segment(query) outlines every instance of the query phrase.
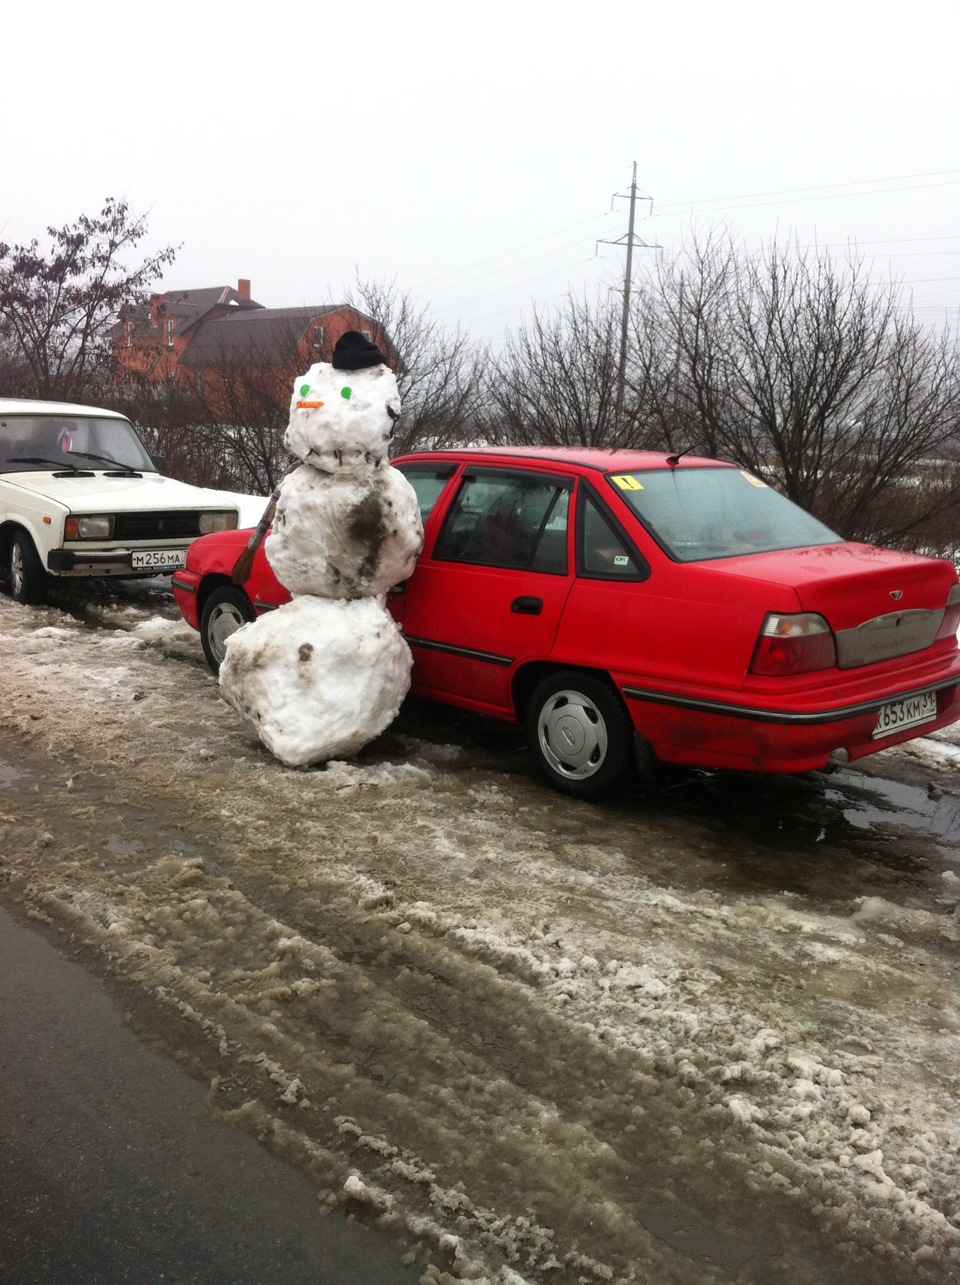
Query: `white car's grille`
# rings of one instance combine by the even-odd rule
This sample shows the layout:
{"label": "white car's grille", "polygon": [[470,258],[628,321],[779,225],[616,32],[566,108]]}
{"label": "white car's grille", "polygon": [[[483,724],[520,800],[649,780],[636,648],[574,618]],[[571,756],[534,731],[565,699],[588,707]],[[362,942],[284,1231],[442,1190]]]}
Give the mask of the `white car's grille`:
{"label": "white car's grille", "polygon": [[147,511],[115,514],[114,539],[120,541],[162,540],[187,537],[192,538],[200,535],[200,511]]}

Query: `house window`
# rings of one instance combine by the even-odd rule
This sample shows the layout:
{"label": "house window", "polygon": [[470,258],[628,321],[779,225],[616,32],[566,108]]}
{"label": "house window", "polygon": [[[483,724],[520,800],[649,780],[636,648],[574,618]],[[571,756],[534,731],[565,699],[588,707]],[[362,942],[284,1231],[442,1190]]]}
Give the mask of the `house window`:
{"label": "house window", "polygon": [[127,346],[132,346],[133,341],[134,325],[133,321],[128,319],[126,323],[126,340]]}
{"label": "house window", "polygon": [[166,324],[167,340],[167,346],[171,348],[174,346],[174,337],[175,321],[172,319],[168,319]]}
{"label": "house window", "polygon": [[318,326],[313,330],[312,343],[314,348],[319,350],[323,348],[324,342],[324,332],[323,327]]}

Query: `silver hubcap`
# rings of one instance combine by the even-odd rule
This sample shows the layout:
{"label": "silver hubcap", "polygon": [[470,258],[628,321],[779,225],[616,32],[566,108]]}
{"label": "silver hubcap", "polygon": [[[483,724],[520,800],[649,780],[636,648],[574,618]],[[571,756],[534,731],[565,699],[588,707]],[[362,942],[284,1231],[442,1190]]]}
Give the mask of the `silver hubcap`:
{"label": "silver hubcap", "polygon": [[541,708],[538,731],[540,747],[548,763],[559,775],[575,780],[584,780],[594,775],[603,766],[608,750],[607,730],[603,718],[593,702],[580,692],[566,690],[554,694]]}
{"label": "silver hubcap", "polygon": [[246,621],[236,606],[230,603],[223,603],[217,605],[211,612],[208,625],[208,639],[211,650],[218,664],[222,662],[225,656],[227,641]]}
{"label": "silver hubcap", "polygon": [[11,577],[11,587],[14,595],[18,595],[23,591],[24,577],[24,568],[22,548],[18,543],[14,543],[11,553],[10,569]]}

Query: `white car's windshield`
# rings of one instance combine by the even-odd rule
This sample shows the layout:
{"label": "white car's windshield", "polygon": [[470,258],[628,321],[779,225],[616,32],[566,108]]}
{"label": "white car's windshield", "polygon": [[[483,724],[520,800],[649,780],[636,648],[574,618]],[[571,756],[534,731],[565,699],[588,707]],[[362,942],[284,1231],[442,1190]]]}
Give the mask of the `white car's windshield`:
{"label": "white car's windshield", "polygon": [[608,476],[608,483],[628,504],[661,546],[677,561],[690,562],[785,549],[824,545],[843,542],[840,536],[746,470],[731,468],[679,468]]}
{"label": "white car's windshield", "polygon": [[155,472],[154,464],[128,421],[106,417],[20,413],[0,418],[0,471],[9,472],[62,467],[66,469],[106,469],[119,468]]}

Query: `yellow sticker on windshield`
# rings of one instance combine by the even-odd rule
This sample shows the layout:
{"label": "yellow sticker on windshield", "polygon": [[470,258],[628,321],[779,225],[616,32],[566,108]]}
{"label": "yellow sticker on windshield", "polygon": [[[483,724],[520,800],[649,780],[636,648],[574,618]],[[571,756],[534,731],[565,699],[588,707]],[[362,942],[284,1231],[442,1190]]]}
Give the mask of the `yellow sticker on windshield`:
{"label": "yellow sticker on windshield", "polygon": [[634,477],[629,475],[619,475],[612,478],[613,481],[620,489],[638,491],[644,489],[641,483]]}
{"label": "yellow sticker on windshield", "polygon": [[754,476],[745,470],[741,470],[742,476],[752,485],[759,488],[766,488],[767,484]]}

